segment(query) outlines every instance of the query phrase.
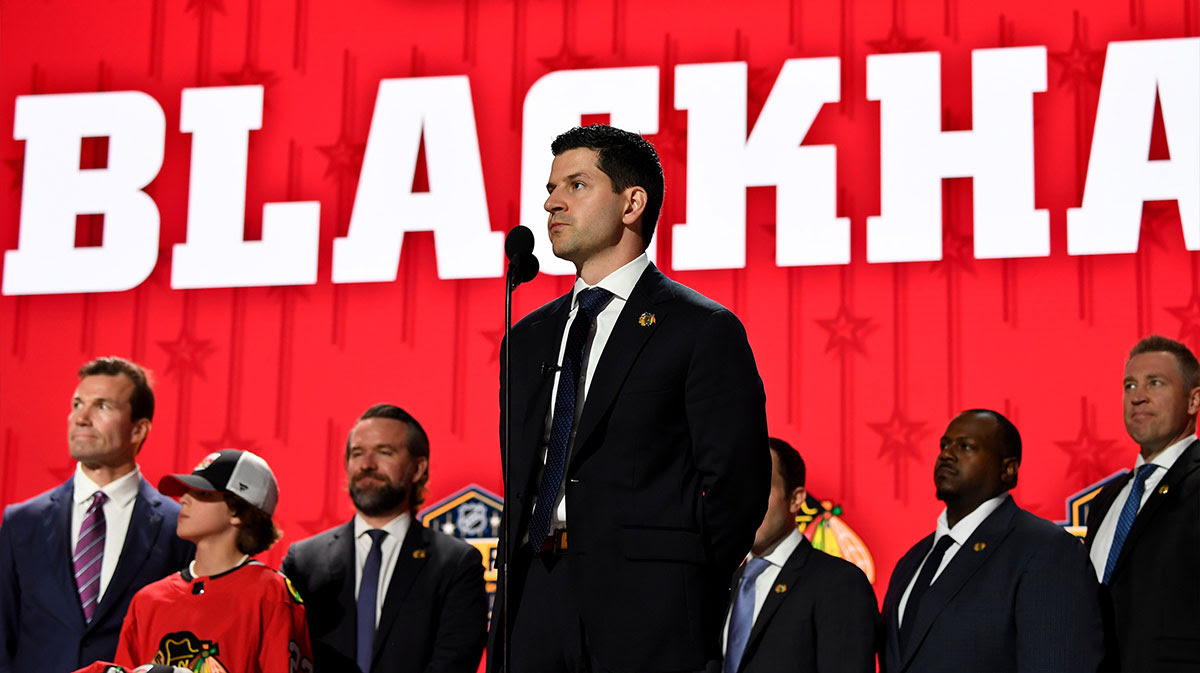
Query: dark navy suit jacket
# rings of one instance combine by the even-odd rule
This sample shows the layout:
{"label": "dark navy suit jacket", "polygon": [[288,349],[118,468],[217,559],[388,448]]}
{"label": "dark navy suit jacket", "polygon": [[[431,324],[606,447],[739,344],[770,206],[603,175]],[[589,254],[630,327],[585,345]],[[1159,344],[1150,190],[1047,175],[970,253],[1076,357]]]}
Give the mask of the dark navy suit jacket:
{"label": "dark navy suit jacket", "polygon": [[[414,519],[398,552],[374,640],[372,671],[394,673],[474,673],[478,668],[486,636],[487,604],[481,553],[470,544],[427,528]],[[357,672],[354,525],[352,521],[291,545],[281,570],[290,579],[305,602],[316,672]]]}
{"label": "dark navy suit jacket", "polygon": [[141,479],[120,559],[90,624],[84,618],[73,576],[70,533],[73,492],[73,480],[24,502],[6,508],[0,531],[0,673],[66,673],[98,660],[111,661],[115,653],[121,625],[133,595],[144,586],[184,567],[194,555],[194,546],[175,537],[179,505]]}
{"label": "dark navy suit jacket", "polygon": [[1000,671],[1097,671],[1104,651],[1097,578],[1081,542],[1058,526],[1024,511],[1009,498],[982,522],[926,592],[918,615],[906,614],[906,619],[918,619],[906,648],[899,647],[897,611],[902,595],[933,543],[933,534],[922,540],[897,563],[885,597],[883,613],[885,636],[879,662],[883,673],[948,673]]}

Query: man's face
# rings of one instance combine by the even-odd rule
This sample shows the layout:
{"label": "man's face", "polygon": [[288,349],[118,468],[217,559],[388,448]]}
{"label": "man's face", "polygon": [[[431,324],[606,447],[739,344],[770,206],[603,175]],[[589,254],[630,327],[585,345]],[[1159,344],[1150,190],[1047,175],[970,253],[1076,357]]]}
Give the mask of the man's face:
{"label": "man's face", "polygon": [[1144,455],[1152,456],[1174,442],[1195,431],[1196,416],[1200,406],[1200,388],[1186,390],[1177,360],[1173,354],[1165,352],[1148,352],[1138,354],[1129,360],[1125,368],[1123,401],[1125,425],[1128,433],[1142,448]]}
{"label": "man's face", "polygon": [[404,422],[386,418],[369,418],[358,422],[351,433],[349,452],[346,467],[350,495],[357,509],[366,516],[379,516],[393,512],[397,514],[407,509],[410,491],[427,470],[427,459],[423,457],[413,459],[407,448],[408,428]]}
{"label": "man's face", "polygon": [[1012,483],[1005,480],[1005,464],[1012,460],[1014,472],[1016,458],[1004,459],[998,436],[998,427],[994,418],[987,414],[964,413],[952,420],[940,441],[940,450],[935,465],[934,480],[938,499],[943,501],[982,502],[999,494],[1010,487]]}
{"label": "man's face", "polygon": [[543,206],[549,214],[548,229],[555,256],[580,265],[603,251],[615,248],[621,239],[626,225],[623,220],[628,199],[626,192],[614,193],[611,180],[597,165],[597,152],[583,147],[563,152],[554,158],[547,188],[549,195]]}
{"label": "man's face", "polygon": [[771,451],[772,463],[772,479],[767,511],[762,522],[756,532],[752,550],[758,555],[796,528],[796,515],[805,496],[804,488],[797,488],[788,494],[785,480],[781,473],[781,465],[775,451]]}
{"label": "man's face", "polygon": [[68,421],[68,441],[71,457],[90,467],[116,467],[133,463],[138,449],[149,431],[150,423],[148,419],[132,420],[130,399],[135,387],[133,382],[124,375],[94,375],[85,377],[80,381],[74,394]]}

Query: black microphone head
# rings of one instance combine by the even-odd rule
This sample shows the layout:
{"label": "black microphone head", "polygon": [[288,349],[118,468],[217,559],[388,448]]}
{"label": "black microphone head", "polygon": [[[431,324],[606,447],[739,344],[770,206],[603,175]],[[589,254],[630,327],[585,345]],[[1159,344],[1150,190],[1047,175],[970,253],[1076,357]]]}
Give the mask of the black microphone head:
{"label": "black microphone head", "polygon": [[527,282],[535,278],[540,268],[540,264],[537,257],[530,253],[524,256],[520,266],[518,283],[522,283]]}
{"label": "black microphone head", "polygon": [[534,245],[534,239],[532,231],[528,227],[521,225],[516,225],[507,235],[505,241],[505,250],[506,256],[509,260],[513,260],[516,256],[526,255],[532,252]]}

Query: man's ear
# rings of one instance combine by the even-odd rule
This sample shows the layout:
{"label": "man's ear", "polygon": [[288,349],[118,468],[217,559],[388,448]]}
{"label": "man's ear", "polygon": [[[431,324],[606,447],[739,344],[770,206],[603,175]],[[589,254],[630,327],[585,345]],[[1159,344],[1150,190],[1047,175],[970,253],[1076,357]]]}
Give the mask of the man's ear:
{"label": "man's ear", "polygon": [[803,487],[797,487],[791,492],[788,502],[788,508],[791,514],[794,516],[798,515],[807,497],[806,489]]}
{"label": "man's ear", "polygon": [[1196,387],[1191,390],[1188,395],[1188,415],[1195,416],[1200,412],[1200,387]]}
{"label": "man's ear", "polygon": [[1016,483],[1019,471],[1020,459],[1014,457],[1002,458],[1001,480],[1010,486],[1010,487]]}
{"label": "man's ear", "polygon": [[644,188],[636,185],[625,189],[626,198],[624,211],[622,214],[622,222],[626,225],[635,224],[643,214],[646,205],[648,196]]}
{"label": "man's ear", "polygon": [[424,457],[418,457],[416,461],[411,482],[414,484],[418,483],[426,474],[428,467],[428,458]]}
{"label": "man's ear", "polygon": [[151,421],[145,417],[134,422],[131,434],[131,442],[135,447],[135,455],[139,454],[151,428]]}

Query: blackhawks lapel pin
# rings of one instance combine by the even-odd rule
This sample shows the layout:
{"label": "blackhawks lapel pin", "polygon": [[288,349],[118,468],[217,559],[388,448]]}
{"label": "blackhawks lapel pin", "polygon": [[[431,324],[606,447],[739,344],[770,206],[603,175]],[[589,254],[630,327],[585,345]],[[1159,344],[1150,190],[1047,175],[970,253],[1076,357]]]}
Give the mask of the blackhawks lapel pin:
{"label": "blackhawks lapel pin", "polygon": [[422,559],[426,558],[426,551],[423,549],[417,549],[412,552],[412,557],[415,559]]}
{"label": "blackhawks lapel pin", "polygon": [[643,327],[648,327],[653,326],[656,322],[656,317],[653,313],[645,312],[638,317],[638,324]]}
{"label": "blackhawks lapel pin", "polygon": [[778,594],[785,593],[788,589],[787,584],[777,584],[774,588],[774,592]]}
{"label": "blackhawks lapel pin", "polygon": [[988,545],[984,542],[978,542],[973,545],[973,551],[978,552],[984,550]]}

